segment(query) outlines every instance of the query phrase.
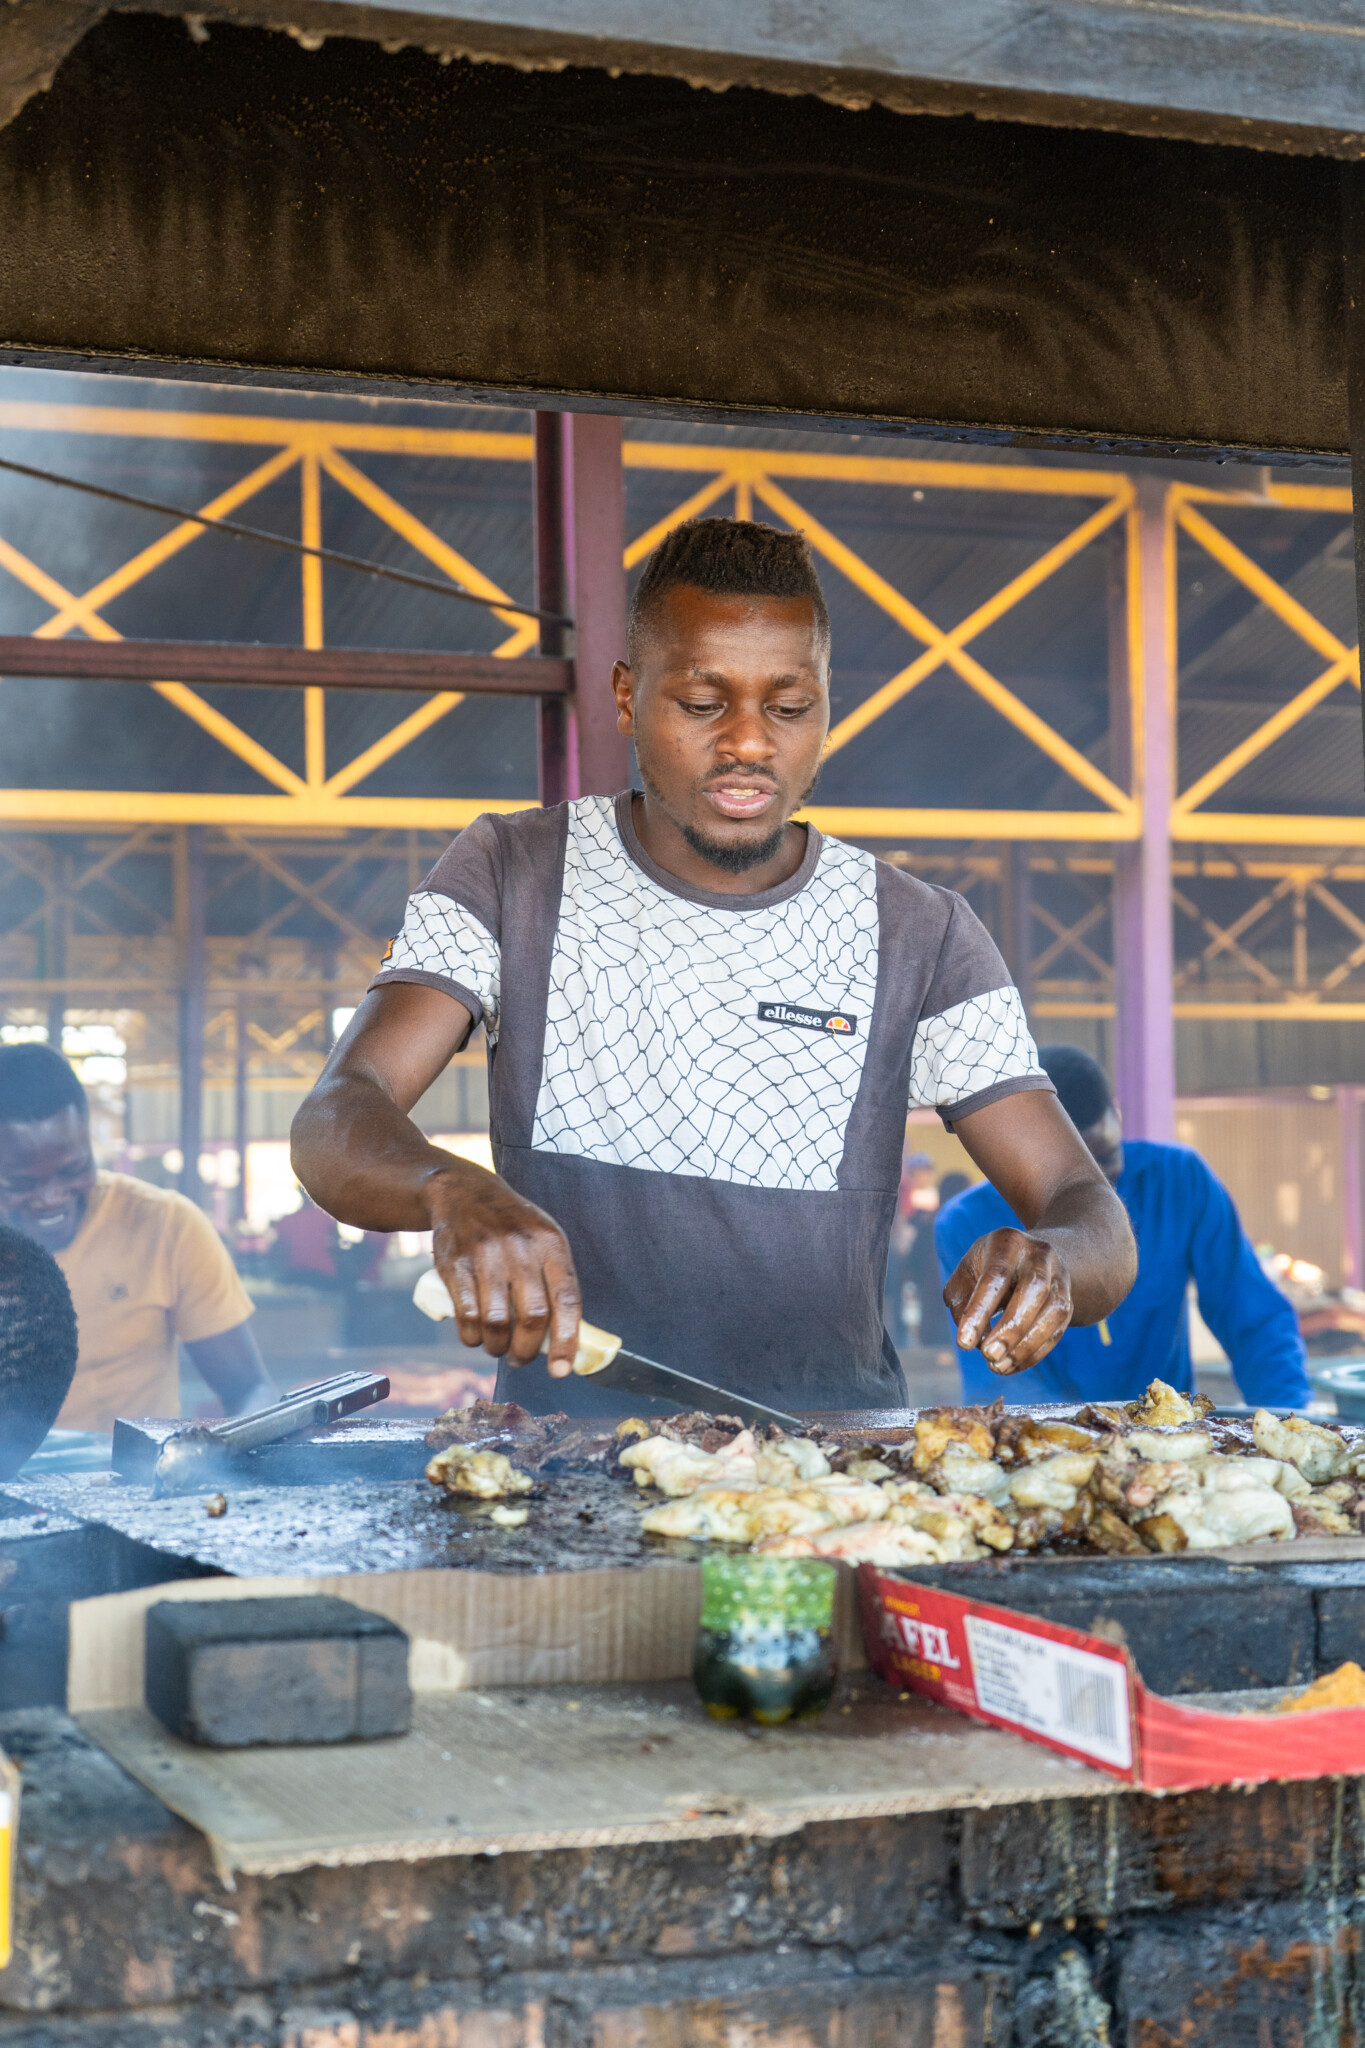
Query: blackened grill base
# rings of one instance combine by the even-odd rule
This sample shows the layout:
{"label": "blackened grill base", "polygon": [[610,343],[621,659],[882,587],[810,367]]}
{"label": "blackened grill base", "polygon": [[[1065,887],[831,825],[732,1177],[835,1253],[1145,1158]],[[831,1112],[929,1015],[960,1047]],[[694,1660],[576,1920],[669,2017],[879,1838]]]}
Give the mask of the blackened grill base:
{"label": "blackened grill base", "polygon": [[[504,1531],[491,1521],[485,1504],[449,1502],[425,1481],[268,1487],[230,1495],[227,1514],[210,1519],[201,1496],[155,1501],[148,1486],[91,1482],[83,1475],[49,1478],[4,1490],[17,1506],[86,1525],[92,1556],[107,1542],[168,1577],[208,1572],[242,1577],[313,1576],[455,1568],[524,1576],[616,1568],[647,1570],[702,1556],[708,1545],[649,1539],[638,1528],[646,1496],[621,1478],[582,1472],[538,1478],[525,1526]],[[1033,1612],[1075,1628],[1122,1635],[1152,1689],[1174,1695],[1302,1684],[1351,1657],[1365,1662],[1365,1559],[1296,1564],[1288,1547],[1268,1546],[1265,1561],[1242,1565],[1195,1557],[1125,1559],[1031,1556],[913,1569],[906,1576],[1011,1609]]]}
{"label": "blackened grill base", "polygon": [[211,1519],[203,1495],[155,1501],[148,1486],[113,1483],[90,1486],[83,1475],[55,1477],[5,1488],[5,1496],[27,1507],[93,1523],[194,1568],[244,1577],[300,1576],[327,1577],[366,1573],[458,1568],[515,1573],[647,1567],[699,1552],[699,1546],[662,1546],[642,1536],[638,1525],[645,1498],[633,1485],[593,1473],[545,1477],[523,1502],[531,1511],[524,1527],[503,1531],[488,1518],[488,1504],[457,1505],[424,1479],[384,1483],[365,1481],[262,1488],[230,1494],[226,1514]]}

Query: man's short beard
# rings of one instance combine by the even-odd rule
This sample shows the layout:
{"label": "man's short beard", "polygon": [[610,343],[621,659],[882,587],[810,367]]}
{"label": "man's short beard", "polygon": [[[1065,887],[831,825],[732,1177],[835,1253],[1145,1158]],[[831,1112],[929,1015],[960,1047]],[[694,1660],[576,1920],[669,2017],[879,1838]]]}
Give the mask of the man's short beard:
{"label": "man's short beard", "polygon": [[761,841],[719,842],[709,838],[695,827],[680,823],[679,828],[689,847],[708,864],[725,873],[739,875],[759,867],[772,860],[780,850],[786,827],[785,821]]}
{"label": "man's short beard", "polygon": [[[729,842],[712,839],[699,829],[678,819],[669,809],[660,790],[637,759],[644,788],[670,815],[692,851],[720,872],[735,875],[747,873],[773,860],[779,852],[789,818],[785,820],[761,841]],[[818,769],[795,808],[803,806],[813,793],[819,778]]]}

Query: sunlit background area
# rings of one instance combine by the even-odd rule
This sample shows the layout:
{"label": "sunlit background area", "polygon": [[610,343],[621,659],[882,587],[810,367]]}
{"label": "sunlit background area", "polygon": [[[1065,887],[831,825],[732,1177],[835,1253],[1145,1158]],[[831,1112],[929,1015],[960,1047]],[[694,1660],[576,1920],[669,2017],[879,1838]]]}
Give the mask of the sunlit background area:
{"label": "sunlit background area", "polygon": [[[1361,803],[1349,492],[1335,474],[1152,464],[658,421],[626,425],[627,565],[632,571],[677,520],[712,508],[802,528],[816,547],[835,629],[833,731],[814,816],[923,878],[962,891],[996,936],[1040,1038],[1074,1040],[1115,1068],[1115,867],[1134,813],[1125,678],[1133,661],[1130,533],[1138,471],[1170,533],[1177,633],[1176,767],[1170,843],[1178,1093],[1175,1132],[1223,1177],[1320,1356],[1365,1352],[1359,1133],[1365,1054],[1365,810]],[[384,1363],[400,1407],[444,1406],[490,1386],[489,1366],[411,1308],[430,1247],[415,1234],[370,1240],[309,1213],[288,1162],[288,1125],[401,920],[406,895],[473,815],[536,802],[536,707],[527,697],[12,679],[0,680],[0,1040],[59,1043],[88,1087],[101,1163],[190,1193],[225,1235],[255,1301],[262,1349],[283,1384],[299,1383],[346,1355]],[[527,601],[533,587],[530,416],[508,410],[287,394],[0,370],[0,413],[11,447],[33,466],[462,583],[486,598]],[[523,654],[535,645],[535,625],[27,478],[0,481],[0,633]],[[484,1046],[463,1051],[414,1113],[436,1144],[490,1165]],[[948,1391],[943,1315],[926,1293],[903,1329],[913,1391]],[[935,1118],[913,1118],[906,1139],[940,1177],[972,1167]],[[1196,1329],[1202,1374],[1218,1383],[1218,1346]]]}

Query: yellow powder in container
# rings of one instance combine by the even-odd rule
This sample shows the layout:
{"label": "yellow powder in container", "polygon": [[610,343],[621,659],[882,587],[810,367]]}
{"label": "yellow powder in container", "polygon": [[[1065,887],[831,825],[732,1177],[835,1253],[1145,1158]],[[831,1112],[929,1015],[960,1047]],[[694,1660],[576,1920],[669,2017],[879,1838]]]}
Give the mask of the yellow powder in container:
{"label": "yellow powder in container", "polygon": [[1292,1699],[1281,1702],[1276,1711],[1285,1712],[1309,1711],[1317,1709],[1365,1706],[1365,1671],[1356,1662],[1348,1661],[1318,1679],[1303,1692]]}

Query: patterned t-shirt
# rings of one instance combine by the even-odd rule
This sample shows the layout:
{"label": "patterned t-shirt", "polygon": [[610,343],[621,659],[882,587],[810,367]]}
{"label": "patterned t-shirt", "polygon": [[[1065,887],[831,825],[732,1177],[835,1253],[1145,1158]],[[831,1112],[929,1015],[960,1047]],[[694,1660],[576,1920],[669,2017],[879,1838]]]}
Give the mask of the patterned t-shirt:
{"label": "patterned t-shirt", "polygon": [[[904,1383],[881,1321],[882,1284],[908,1107],[935,1107],[948,1123],[1019,1089],[1047,1088],[1016,992],[990,938],[964,901],[810,829],[802,865],[784,885],[751,896],[701,892],[656,866],[637,840],[629,793],[475,822],[453,844],[409,901],[404,924],[372,986],[416,981],[453,995],[483,1024],[490,1049],[491,1140],[502,1177],[562,1224],[574,1253],[588,1318],[621,1334],[629,1348],[792,1409],[882,1407],[904,1402]],[[575,1402],[579,1413],[618,1405],[584,1383],[552,1381],[542,1364],[500,1371],[499,1394],[542,1410]]]}

